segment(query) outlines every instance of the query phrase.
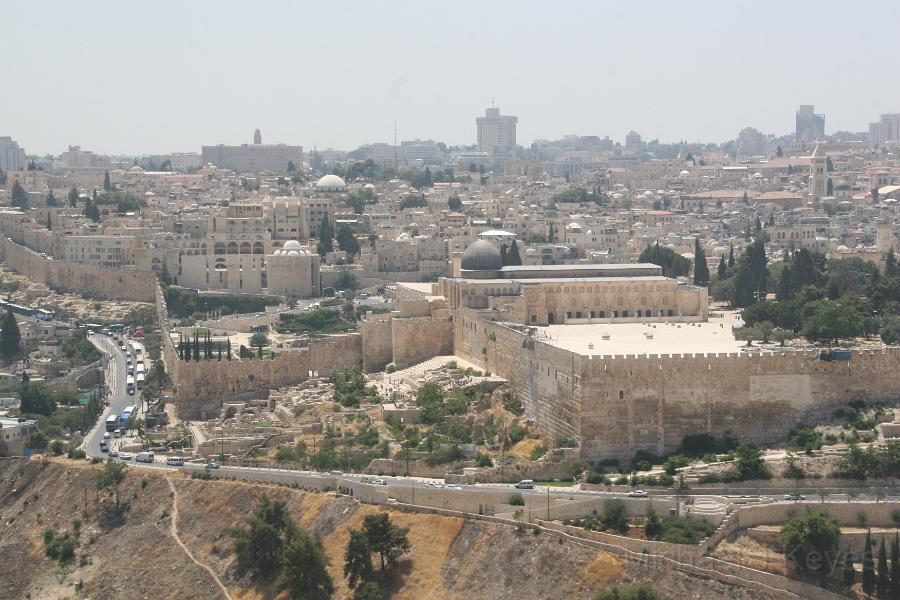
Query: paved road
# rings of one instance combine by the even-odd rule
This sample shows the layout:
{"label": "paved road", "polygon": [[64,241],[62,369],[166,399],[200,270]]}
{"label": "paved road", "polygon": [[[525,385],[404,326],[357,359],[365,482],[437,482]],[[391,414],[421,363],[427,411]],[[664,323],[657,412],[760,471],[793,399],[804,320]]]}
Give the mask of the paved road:
{"label": "paved road", "polygon": [[106,387],[109,392],[107,398],[110,404],[99,419],[96,425],[85,437],[84,448],[88,456],[104,456],[100,451],[99,445],[105,431],[105,422],[107,417],[112,414],[118,415],[127,407],[133,404],[138,404],[139,397],[135,395],[129,395],[126,388],[127,368],[125,352],[119,349],[113,338],[102,334],[91,334],[88,338],[107,358],[106,381]]}

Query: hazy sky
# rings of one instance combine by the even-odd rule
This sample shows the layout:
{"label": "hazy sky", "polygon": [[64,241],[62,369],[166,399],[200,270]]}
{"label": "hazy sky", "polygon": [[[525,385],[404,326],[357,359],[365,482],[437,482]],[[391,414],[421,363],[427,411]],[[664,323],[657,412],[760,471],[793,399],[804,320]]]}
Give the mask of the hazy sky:
{"label": "hazy sky", "polygon": [[781,0],[682,2],[523,1],[375,2],[166,1],[151,2],[68,0],[30,3],[4,12],[0,45],[6,68],[0,89],[0,135],[11,135],[31,153],[61,153],[68,143],[103,153],[156,153],[199,150],[202,144],[251,142],[253,130],[260,127],[265,141],[350,149],[362,143],[393,140],[393,121],[397,119],[399,139],[430,138],[453,144],[475,142],[475,119],[493,99],[504,113],[519,116],[519,143],[571,134],[608,135],[620,142],[629,129],[663,141],[721,141],[733,138],[744,125],[779,134],[793,131],[796,105],[809,102],[826,115],[826,130],[864,130],[880,113],[900,110],[899,45],[893,27],[900,19],[900,4],[895,0],[842,2]]}

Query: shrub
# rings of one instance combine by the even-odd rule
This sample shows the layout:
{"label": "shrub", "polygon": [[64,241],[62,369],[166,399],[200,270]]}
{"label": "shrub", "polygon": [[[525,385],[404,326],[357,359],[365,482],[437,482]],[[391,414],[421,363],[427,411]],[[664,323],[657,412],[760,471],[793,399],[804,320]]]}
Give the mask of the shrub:
{"label": "shrub", "polygon": [[530,460],[534,461],[538,460],[544,456],[548,450],[546,446],[540,445],[533,448],[530,453]]}
{"label": "shrub", "polygon": [[587,476],[585,481],[589,484],[602,485],[609,485],[609,479],[602,473],[591,471]]}
{"label": "shrub", "polygon": [[556,448],[575,448],[578,446],[578,442],[573,438],[566,437],[562,438],[557,438],[556,443]]}
{"label": "shrub", "polygon": [[511,494],[508,500],[508,504],[515,506],[525,506],[525,501],[521,494]]}
{"label": "shrub", "polygon": [[604,527],[622,533],[627,533],[629,528],[626,516],[625,503],[621,500],[606,500],[603,505],[601,521]]}
{"label": "shrub", "polygon": [[507,432],[510,442],[514,444],[520,441],[524,438],[525,432],[524,428],[517,424],[512,424],[509,428]]}
{"label": "shrub", "polygon": [[477,456],[476,462],[476,466],[481,468],[492,467],[494,466],[491,458],[489,455],[479,452]]}

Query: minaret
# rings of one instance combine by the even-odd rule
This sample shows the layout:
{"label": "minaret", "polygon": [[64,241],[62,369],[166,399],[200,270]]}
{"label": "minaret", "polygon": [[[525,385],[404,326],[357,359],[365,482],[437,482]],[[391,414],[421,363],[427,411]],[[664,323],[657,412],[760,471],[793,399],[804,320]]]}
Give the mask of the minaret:
{"label": "minaret", "polygon": [[254,133],[254,144],[257,145],[263,144],[262,143],[261,133],[259,129],[256,129]]}
{"label": "minaret", "polygon": [[827,158],[824,152],[820,150],[818,143],[810,158],[809,191],[810,199],[815,203],[827,194]]}

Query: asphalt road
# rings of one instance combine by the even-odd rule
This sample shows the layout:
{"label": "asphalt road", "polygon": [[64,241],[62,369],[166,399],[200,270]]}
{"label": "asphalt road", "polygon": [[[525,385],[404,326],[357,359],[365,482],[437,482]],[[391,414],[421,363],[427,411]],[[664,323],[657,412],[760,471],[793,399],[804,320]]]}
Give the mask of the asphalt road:
{"label": "asphalt road", "polygon": [[105,431],[105,422],[108,416],[112,414],[119,415],[126,407],[139,403],[139,395],[129,395],[126,388],[127,368],[125,352],[119,349],[113,338],[102,334],[92,334],[87,338],[107,357],[106,374],[106,387],[109,392],[106,399],[111,403],[105,410],[95,426],[85,437],[84,448],[88,456],[104,456],[99,447]]}

